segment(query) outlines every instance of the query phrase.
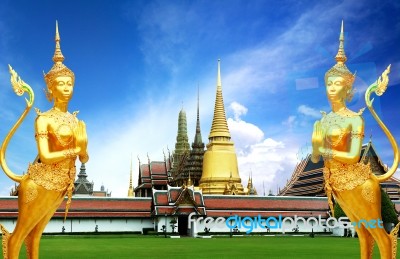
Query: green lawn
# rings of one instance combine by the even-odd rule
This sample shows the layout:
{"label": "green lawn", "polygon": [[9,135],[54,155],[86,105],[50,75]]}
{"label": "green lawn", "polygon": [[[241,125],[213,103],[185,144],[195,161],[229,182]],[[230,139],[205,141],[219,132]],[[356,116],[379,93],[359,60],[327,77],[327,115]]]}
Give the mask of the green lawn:
{"label": "green lawn", "polygon": [[[58,259],[65,258],[209,258],[294,258],[298,259],[305,258],[320,258],[327,259],[336,258],[340,259],[347,258],[359,258],[359,250],[358,239],[354,238],[330,237],[318,237],[313,238],[307,237],[239,237],[229,238],[229,237],[206,239],[195,238],[185,238],[175,239],[151,236],[127,236],[110,235],[108,236],[46,236],[42,238],[40,252],[40,258],[54,258]],[[376,247],[374,253],[374,258],[379,258],[379,253]],[[24,248],[21,252],[20,258],[26,258]]]}

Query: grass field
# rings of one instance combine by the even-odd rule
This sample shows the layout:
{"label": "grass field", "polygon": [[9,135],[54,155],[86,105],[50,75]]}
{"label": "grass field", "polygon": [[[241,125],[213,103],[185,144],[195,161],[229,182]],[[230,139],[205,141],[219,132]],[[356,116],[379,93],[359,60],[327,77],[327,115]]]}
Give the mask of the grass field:
{"label": "grass field", "polygon": [[[151,236],[107,235],[103,236],[46,236],[42,238],[40,252],[40,258],[54,258],[58,259],[65,258],[209,258],[294,258],[298,259],[307,258],[337,259],[352,258],[359,258],[359,250],[358,239],[354,238],[330,237],[282,237],[278,236],[244,237],[239,237],[229,238],[229,237],[206,239],[195,238],[185,238],[175,239]],[[379,251],[375,246],[374,258],[379,258]],[[21,250],[20,258],[26,258],[25,249]]]}

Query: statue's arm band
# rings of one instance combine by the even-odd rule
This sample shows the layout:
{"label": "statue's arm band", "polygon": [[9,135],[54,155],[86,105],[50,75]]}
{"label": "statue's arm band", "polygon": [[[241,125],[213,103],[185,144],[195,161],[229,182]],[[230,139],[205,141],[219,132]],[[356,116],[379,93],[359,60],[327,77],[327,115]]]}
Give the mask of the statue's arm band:
{"label": "statue's arm band", "polygon": [[360,139],[364,138],[364,134],[365,133],[361,132],[352,131],[351,134],[351,138],[360,138]]}
{"label": "statue's arm band", "polygon": [[41,138],[45,138],[48,139],[48,131],[39,131],[41,132],[36,132],[35,135],[35,139]]}

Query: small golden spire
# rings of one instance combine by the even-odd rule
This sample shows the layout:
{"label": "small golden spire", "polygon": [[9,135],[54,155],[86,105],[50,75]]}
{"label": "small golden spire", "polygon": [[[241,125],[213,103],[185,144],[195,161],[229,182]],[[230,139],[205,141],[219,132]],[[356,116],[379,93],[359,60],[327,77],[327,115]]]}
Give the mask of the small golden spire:
{"label": "small golden spire", "polygon": [[343,64],[345,61],[346,63],[347,58],[345,54],[344,47],[344,23],[342,19],[341,30],[339,40],[339,47],[337,55],[336,54],[335,60],[338,62],[336,63]]}
{"label": "small golden spire", "polygon": [[221,78],[220,71],[220,59],[218,59],[218,65],[217,80],[217,88],[222,88]]}
{"label": "small golden spire", "polygon": [[58,21],[56,21],[56,30],[55,41],[56,43],[54,55],[52,59],[55,63],[62,63],[64,60],[65,59],[61,51],[60,42],[60,37],[58,27]]}
{"label": "small golden spire", "polygon": [[192,186],[193,184],[192,180],[191,179],[191,174],[189,170],[189,177],[187,182],[187,186]]}
{"label": "small golden spire", "polygon": [[128,193],[128,197],[134,197],[132,176],[132,153],[131,155],[130,171],[130,179]]}

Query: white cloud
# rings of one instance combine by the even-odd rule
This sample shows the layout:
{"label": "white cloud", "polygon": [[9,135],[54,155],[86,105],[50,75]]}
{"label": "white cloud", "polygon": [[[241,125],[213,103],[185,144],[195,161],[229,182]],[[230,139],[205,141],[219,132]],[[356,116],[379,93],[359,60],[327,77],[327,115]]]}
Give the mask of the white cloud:
{"label": "white cloud", "polygon": [[256,125],[246,122],[242,120],[236,120],[229,118],[227,120],[229,129],[232,135],[232,139],[235,143],[236,148],[242,153],[247,153],[249,146],[253,145],[262,141],[264,137],[264,133]]}
{"label": "white cloud", "polygon": [[248,114],[247,113],[248,109],[239,103],[234,101],[234,102],[231,103],[229,107],[233,110],[234,114],[234,117],[236,121],[240,120],[240,116]]}
{"label": "white cloud", "polygon": [[[260,128],[253,124],[245,121],[238,116],[238,113],[235,113],[235,119],[228,118],[228,124],[235,146],[238,159],[239,172],[244,186],[247,186],[247,180],[251,172],[253,178],[253,182],[257,190],[259,195],[263,195],[264,189],[267,194],[271,189],[275,194],[277,186],[283,187],[285,180],[290,177],[297,161],[296,156],[295,143],[291,143],[287,144],[283,141],[278,141],[270,138],[264,139],[264,133]],[[247,111],[247,108],[235,101],[233,105],[237,111]]]}
{"label": "white cloud", "polygon": [[283,125],[289,128],[289,129],[294,127],[295,126],[297,122],[296,120],[296,116],[292,115],[290,116],[286,119],[286,120],[282,122],[282,126]]}
{"label": "white cloud", "polygon": [[309,116],[313,118],[319,118],[321,117],[321,113],[318,111],[312,108],[307,106],[308,105],[300,105],[297,110],[299,113],[304,115]]}

